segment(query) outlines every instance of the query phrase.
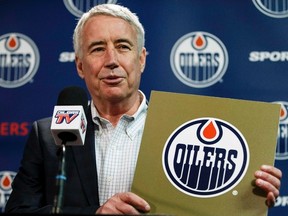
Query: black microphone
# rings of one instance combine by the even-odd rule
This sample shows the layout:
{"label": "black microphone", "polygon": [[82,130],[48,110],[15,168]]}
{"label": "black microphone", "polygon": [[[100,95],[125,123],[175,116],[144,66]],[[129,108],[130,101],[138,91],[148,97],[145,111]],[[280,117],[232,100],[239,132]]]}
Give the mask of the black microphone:
{"label": "black microphone", "polygon": [[54,109],[51,125],[51,131],[56,144],[62,147],[58,149],[58,155],[59,159],[58,172],[56,176],[56,193],[54,197],[54,202],[52,210],[52,213],[57,214],[62,213],[62,207],[64,199],[64,187],[66,180],[65,159],[66,145],[84,145],[85,137],[86,133],[87,123],[85,112],[88,107],[88,98],[86,92],[82,88],[74,86],[65,88],[61,91],[58,97],[57,104]]}
{"label": "black microphone", "polygon": [[56,144],[59,145],[84,145],[85,138],[87,126],[87,121],[85,113],[88,107],[88,98],[85,90],[79,87],[75,86],[71,86],[63,89],[60,93],[57,100],[57,104],[54,108],[54,110],[51,125],[51,131]]}

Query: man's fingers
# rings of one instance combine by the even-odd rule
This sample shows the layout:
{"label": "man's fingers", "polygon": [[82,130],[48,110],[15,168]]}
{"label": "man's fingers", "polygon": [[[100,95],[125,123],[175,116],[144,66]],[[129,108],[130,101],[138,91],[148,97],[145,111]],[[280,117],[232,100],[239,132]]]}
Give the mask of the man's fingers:
{"label": "man's fingers", "polygon": [[267,206],[271,207],[274,206],[276,200],[279,195],[280,192],[279,192],[281,184],[282,172],[278,168],[268,165],[262,165],[260,169],[261,170],[256,171],[255,174],[256,180],[255,182],[258,187],[267,192],[266,198],[267,196],[266,202]]}
{"label": "man's fingers", "polygon": [[280,180],[282,177],[282,171],[279,169],[275,167],[268,165],[262,165],[261,168],[261,170],[265,172],[270,174]]}
{"label": "man's fingers", "polygon": [[273,207],[275,205],[276,199],[273,193],[271,192],[270,191],[267,195],[266,204],[268,207]]}
{"label": "man's fingers", "polygon": [[256,185],[268,193],[273,193],[274,197],[278,197],[279,195],[279,189],[269,182],[262,179],[256,179]]}
{"label": "man's fingers", "polygon": [[133,193],[129,192],[124,192],[126,193],[120,193],[116,194],[113,196],[97,210],[96,214],[132,214],[136,215],[140,212],[141,212],[145,213],[150,211],[150,207],[148,203],[143,199],[137,195]]}
{"label": "man's fingers", "polygon": [[[282,176],[282,172],[278,169],[274,167],[266,165],[263,165],[262,167],[261,165],[261,169],[255,172],[255,177],[257,178],[256,183],[257,187],[258,186],[267,192],[271,191],[274,193],[279,193],[280,185],[281,187],[281,182],[280,180]],[[277,196],[280,194],[274,194]]]}
{"label": "man's fingers", "polygon": [[129,204],[139,211],[144,212],[149,212],[150,210],[150,205],[143,199],[137,195],[133,193],[129,192],[125,193],[123,193],[119,194],[121,200],[126,203]]}

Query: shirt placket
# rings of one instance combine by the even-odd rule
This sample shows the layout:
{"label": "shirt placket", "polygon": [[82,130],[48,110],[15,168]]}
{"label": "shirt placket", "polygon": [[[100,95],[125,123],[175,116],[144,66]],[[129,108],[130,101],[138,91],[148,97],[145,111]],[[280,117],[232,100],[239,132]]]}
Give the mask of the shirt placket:
{"label": "shirt placket", "polygon": [[109,131],[109,144],[108,144],[106,153],[104,158],[103,171],[103,185],[105,189],[105,200],[109,198],[118,191],[117,186],[116,184],[115,186],[115,181],[119,171],[118,168],[119,156],[119,152],[122,148],[118,148],[117,144],[119,143],[119,139],[121,139],[122,133],[118,133],[118,131],[123,131],[123,125],[121,121],[120,121],[116,128],[112,128],[111,129],[112,125],[108,125],[110,126]]}

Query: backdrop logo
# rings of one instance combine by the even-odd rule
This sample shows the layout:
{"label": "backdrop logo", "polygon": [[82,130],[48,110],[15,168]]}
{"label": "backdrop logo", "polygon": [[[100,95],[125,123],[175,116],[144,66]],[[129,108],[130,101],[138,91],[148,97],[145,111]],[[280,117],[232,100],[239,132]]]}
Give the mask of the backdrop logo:
{"label": "backdrop logo", "polygon": [[221,80],[226,71],[228,64],[228,55],[226,49],[224,45],[218,38],[213,35],[206,32],[191,32],[181,37],[175,44],[172,49],[170,57],[170,63],[173,71],[176,77],[183,83],[191,87],[200,88],[207,87],[212,85]]}
{"label": "backdrop logo", "polygon": [[271,17],[278,18],[283,18],[288,17],[288,5],[287,0],[268,0],[270,1],[264,0],[252,0],[252,1],[258,10],[264,14]]}
{"label": "backdrop logo", "polygon": [[38,69],[39,65],[40,58],[39,54],[38,49],[32,40],[26,36],[22,34],[16,33],[9,33],[4,35],[0,36],[0,86],[7,88],[15,88],[24,85],[28,82],[32,80]]}
{"label": "backdrop logo", "polygon": [[6,203],[9,197],[12,190],[12,189],[11,185],[14,178],[16,174],[15,172],[9,171],[0,171],[0,209],[1,207],[3,212]]}
{"label": "backdrop logo", "polygon": [[226,192],[236,186],[243,178],[247,170],[249,162],[249,151],[247,143],[240,131],[232,125],[222,120],[213,118],[200,118],[185,123],[178,127],[170,136],[167,141],[163,150],[162,159],[163,167],[166,175],[172,185],[182,192],[191,196],[205,198],[218,196]]}
{"label": "backdrop logo", "polygon": [[83,13],[87,12],[90,9],[94,6],[100,4],[106,3],[110,3],[113,4],[117,2],[117,0],[64,0],[64,4],[66,8],[67,8],[70,13],[77,17],[81,17]]}
{"label": "backdrop logo", "polygon": [[276,153],[275,158],[278,160],[287,160],[288,158],[288,102],[278,101],[273,103],[277,103],[281,105],[280,114],[280,118],[278,132],[277,142]]}

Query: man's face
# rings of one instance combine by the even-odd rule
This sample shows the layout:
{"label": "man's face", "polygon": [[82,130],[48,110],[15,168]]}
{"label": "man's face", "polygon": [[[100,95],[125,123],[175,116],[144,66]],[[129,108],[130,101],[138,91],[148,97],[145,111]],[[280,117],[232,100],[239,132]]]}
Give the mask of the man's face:
{"label": "man's face", "polygon": [[141,75],[144,69],[146,57],[146,51],[144,47],[139,55],[136,30],[127,22],[122,19],[110,16],[99,15],[89,19],[86,23],[83,29],[82,45],[81,49],[82,55],[76,57],[76,63],[79,76],[85,80],[88,89],[94,101],[100,101],[107,100],[111,102],[117,102],[136,94],[140,84]]}

